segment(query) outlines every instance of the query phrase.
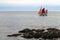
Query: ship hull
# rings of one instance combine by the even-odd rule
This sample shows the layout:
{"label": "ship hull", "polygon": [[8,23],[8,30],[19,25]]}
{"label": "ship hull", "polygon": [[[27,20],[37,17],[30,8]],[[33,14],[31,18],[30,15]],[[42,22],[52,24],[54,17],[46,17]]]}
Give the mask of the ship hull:
{"label": "ship hull", "polygon": [[40,16],[47,16],[47,14],[40,14]]}

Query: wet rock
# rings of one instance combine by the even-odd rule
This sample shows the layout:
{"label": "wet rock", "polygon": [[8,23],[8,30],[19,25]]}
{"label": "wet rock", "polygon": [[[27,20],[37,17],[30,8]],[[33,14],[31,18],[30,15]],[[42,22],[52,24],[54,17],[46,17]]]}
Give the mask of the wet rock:
{"label": "wet rock", "polygon": [[43,34],[39,32],[35,32],[37,33],[34,33],[33,38],[35,38],[36,39],[41,37],[42,35]]}
{"label": "wet rock", "polygon": [[7,35],[7,37],[12,37],[12,35]]}
{"label": "wet rock", "polygon": [[17,32],[19,33],[23,33],[31,31],[31,30],[27,28],[25,29]]}
{"label": "wet rock", "polygon": [[7,35],[7,37],[16,37],[22,34],[13,34],[11,35]]}
{"label": "wet rock", "polygon": [[60,32],[59,29],[51,28],[46,29],[49,31],[43,33],[42,38],[48,39],[57,38],[60,36],[58,32]]}
{"label": "wet rock", "polygon": [[33,36],[35,32],[36,34],[36,29],[33,29],[32,28],[31,33]]}
{"label": "wet rock", "polygon": [[31,31],[36,31],[36,29],[32,29]]}
{"label": "wet rock", "polygon": [[20,37],[26,38],[30,39],[28,38],[34,38],[32,37],[34,36],[29,33],[24,33],[26,34],[22,34],[24,35]]}
{"label": "wet rock", "polygon": [[[20,36],[22,34],[22,36],[21,37],[23,37],[23,38],[28,38],[29,39],[29,38],[35,38],[35,39],[38,39],[38,38],[44,38],[44,39],[53,39],[53,38],[60,38],[60,30],[55,28],[47,28],[47,29],[28,29],[28,28],[22,30],[24,30],[18,31],[19,34],[12,34],[12,35],[7,35],[8,37],[17,37],[17,36]],[[46,31],[47,30],[47,31]],[[21,34],[20,33],[21,33]],[[22,33],[23,33],[23,34]]]}
{"label": "wet rock", "polygon": [[45,29],[37,29],[36,32],[41,32],[45,31]]}
{"label": "wet rock", "polygon": [[53,28],[47,28],[48,31],[59,31],[59,29]]}

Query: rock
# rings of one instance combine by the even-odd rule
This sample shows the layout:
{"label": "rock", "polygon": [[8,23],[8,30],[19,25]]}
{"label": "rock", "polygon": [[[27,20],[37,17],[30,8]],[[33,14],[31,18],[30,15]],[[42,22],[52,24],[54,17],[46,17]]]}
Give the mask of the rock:
{"label": "rock", "polygon": [[51,28],[46,29],[49,31],[43,33],[42,38],[49,39],[58,38],[60,35],[57,33],[60,32],[59,29]]}
{"label": "rock", "polygon": [[7,37],[12,37],[12,35],[7,35]]}
{"label": "rock", "polygon": [[22,35],[20,34],[14,34],[10,35],[7,35],[7,37],[16,37]]}
{"label": "rock", "polygon": [[35,38],[36,39],[41,37],[42,35],[43,34],[39,32],[35,32],[37,33],[34,33],[33,38]]}
{"label": "rock", "polygon": [[33,38],[33,35],[32,35],[28,33],[24,33],[26,34],[22,34],[24,35],[20,37],[27,38],[30,39],[28,38]]}
{"label": "rock", "polygon": [[[22,34],[22,36],[20,37],[27,38],[28,40],[29,38],[35,38],[35,39],[38,39],[38,38],[44,38],[44,39],[53,39],[53,38],[60,38],[60,30],[55,28],[47,28],[46,30],[45,29],[28,29],[28,28],[22,30],[24,30],[18,31],[18,33],[17,34],[7,35],[8,37],[17,37],[17,36],[20,36]],[[46,31],[47,30],[47,31]]]}
{"label": "rock", "polygon": [[53,28],[47,28],[48,32],[49,30],[52,31],[59,31],[59,29]]}
{"label": "rock", "polygon": [[23,33],[32,31],[30,29],[26,28],[26,29],[19,31],[17,32],[19,33]]}
{"label": "rock", "polygon": [[36,32],[42,32],[46,30],[43,29],[37,29]]}

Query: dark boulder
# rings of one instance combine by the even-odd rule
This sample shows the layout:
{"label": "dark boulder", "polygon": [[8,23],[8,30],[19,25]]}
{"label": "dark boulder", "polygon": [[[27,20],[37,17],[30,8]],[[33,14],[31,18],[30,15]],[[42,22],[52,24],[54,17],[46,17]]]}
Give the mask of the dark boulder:
{"label": "dark boulder", "polygon": [[25,29],[17,32],[20,33],[24,33],[32,31],[31,30],[27,28]]}
{"label": "dark boulder", "polygon": [[20,34],[14,34],[10,35],[7,35],[7,37],[16,37],[22,35]]}
{"label": "dark boulder", "polygon": [[22,37],[21,35],[21,37],[29,39],[29,38],[33,38],[33,35],[32,35],[28,33],[24,33]]}

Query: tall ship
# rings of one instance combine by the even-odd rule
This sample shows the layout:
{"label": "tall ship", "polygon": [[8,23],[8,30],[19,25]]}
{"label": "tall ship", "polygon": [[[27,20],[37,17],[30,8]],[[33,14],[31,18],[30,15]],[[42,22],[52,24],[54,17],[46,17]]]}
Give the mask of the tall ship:
{"label": "tall ship", "polygon": [[48,10],[44,8],[41,7],[38,13],[40,16],[47,16],[48,12]]}

